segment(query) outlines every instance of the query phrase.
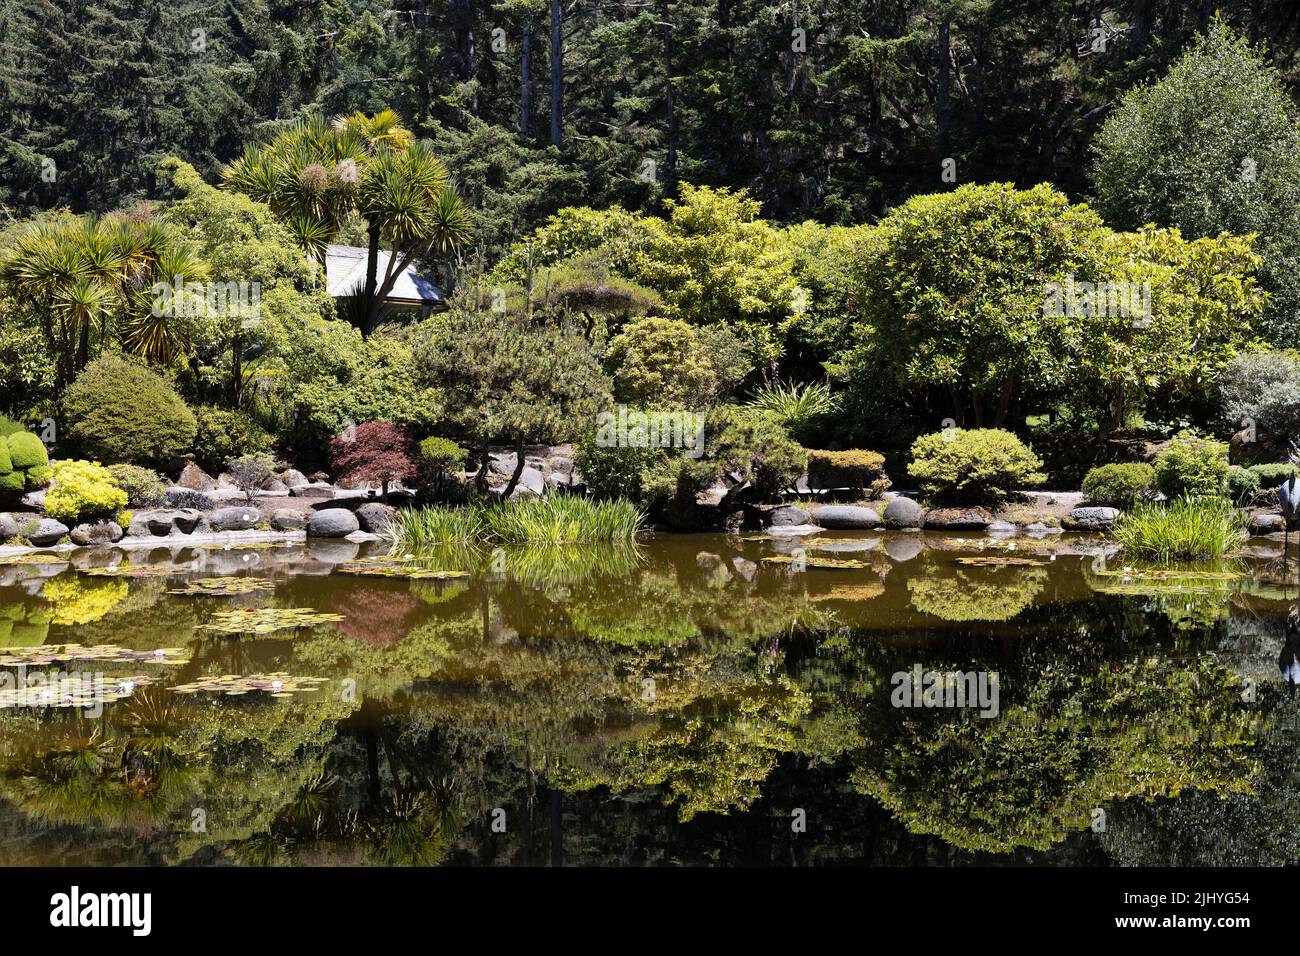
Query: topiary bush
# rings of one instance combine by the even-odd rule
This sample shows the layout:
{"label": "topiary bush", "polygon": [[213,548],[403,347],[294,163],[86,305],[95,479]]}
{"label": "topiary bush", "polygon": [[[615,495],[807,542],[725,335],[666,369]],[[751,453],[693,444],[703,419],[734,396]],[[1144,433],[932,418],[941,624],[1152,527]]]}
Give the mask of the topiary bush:
{"label": "topiary bush", "polygon": [[464,469],[467,459],[467,451],[453,441],[442,437],[432,436],[420,441],[418,447],[418,470],[420,483],[431,492],[436,500],[441,500],[446,497],[451,481],[451,475]]}
{"label": "topiary bush", "polygon": [[45,511],[47,515],[70,525],[86,521],[97,521],[115,516],[128,502],[127,494],[117,484],[111,472],[99,463],[80,460],[63,460],[53,464],[53,486],[45,496]]}
{"label": "topiary bush", "polygon": [[1227,492],[1230,498],[1239,503],[1246,503],[1252,501],[1260,491],[1261,483],[1259,475],[1250,469],[1234,465],[1229,468],[1227,476]]}
{"label": "topiary bush", "polygon": [[196,431],[193,443],[195,462],[209,474],[216,474],[227,462],[244,454],[271,453],[274,439],[245,412],[213,406],[200,406],[194,410]]}
{"label": "topiary bush", "polygon": [[1183,431],[1158,455],[1155,463],[1156,485],[1170,499],[1185,497],[1198,498],[1223,496],[1227,490],[1229,465],[1227,444],[1208,438],[1204,438],[1191,431]]}
{"label": "topiary bush", "polygon": [[39,437],[28,431],[17,431],[0,440],[0,445],[5,446],[5,453],[9,462],[9,472],[4,472],[4,459],[0,457],[0,491],[14,491],[31,490],[48,484],[52,473],[49,467],[48,453]]}
{"label": "topiary bush", "polygon": [[872,497],[877,497],[890,487],[891,483],[883,470],[884,456],[876,452],[858,449],[834,451],[808,449],[808,483],[810,488],[822,490],[831,488],[848,487],[860,492],[869,492]]}
{"label": "topiary bush", "polygon": [[10,454],[5,439],[0,436],[0,493],[21,493],[24,487],[24,473],[14,471]]}
{"label": "topiary bush", "polygon": [[1082,490],[1093,503],[1120,508],[1130,508],[1135,500],[1150,493],[1155,483],[1155,470],[1151,465],[1139,462],[1100,465],[1090,469],[1083,479]]}
{"label": "topiary bush", "polygon": [[952,428],[920,437],[912,444],[910,473],[933,500],[966,504],[978,502],[995,503],[1005,498],[1016,488],[1041,483],[1045,478],[1039,457],[1013,433],[1000,429],[970,429]]}
{"label": "topiary bush", "polygon": [[195,416],[181,398],[163,379],[143,364],[117,355],[105,355],[88,365],[66,392],[64,407],[69,420],[69,435],[82,449],[101,460],[142,465],[166,466],[191,449],[196,432]]}
{"label": "topiary bush", "polygon": [[615,396],[621,402],[648,408],[700,409],[711,403],[718,388],[718,380],[707,355],[700,346],[693,327],[680,319],[646,318],[629,323],[610,343],[605,363],[613,376]]}
{"label": "topiary bush", "polygon": [[129,505],[139,507],[154,507],[163,503],[166,497],[165,492],[166,484],[159,475],[151,470],[139,466],[124,464],[108,465],[108,470],[119,487],[126,493]]}

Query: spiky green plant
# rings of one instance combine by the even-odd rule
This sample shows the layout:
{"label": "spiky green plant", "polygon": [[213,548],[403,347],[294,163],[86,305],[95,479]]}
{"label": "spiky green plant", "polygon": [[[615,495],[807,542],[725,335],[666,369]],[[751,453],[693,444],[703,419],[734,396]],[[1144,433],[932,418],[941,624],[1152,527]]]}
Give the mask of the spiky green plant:
{"label": "spiky green plant", "polygon": [[464,508],[438,506],[398,511],[384,533],[394,553],[420,554],[451,543],[532,544],[568,544],[582,542],[631,540],[643,525],[646,516],[634,504],[623,500],[599,501],[567,496],[549,496],[545,498],[475,504]]}
{"label": "spiky green plant", "polygon": [[779,382],[766,386],[757,392],[748,404],[749,408],[768,413],[778,420],[789,431],[794,433],[811,423],[814,419],[834,412],[839,406],[838,398],[832,394],[829,383],[822,381],[802,385],[793,383],[787,385]]}
{"label": "spiky green plant", "polygon": [[1181,498],[1165,503],[1138,503],[1131,512],[1118,516],[1113,534],[1128,555],[1150,558],[1162,561],[1216,558],[1228,556],[1240,550],[1248,537],[1243,516],[1226,498],[1196,499]]}

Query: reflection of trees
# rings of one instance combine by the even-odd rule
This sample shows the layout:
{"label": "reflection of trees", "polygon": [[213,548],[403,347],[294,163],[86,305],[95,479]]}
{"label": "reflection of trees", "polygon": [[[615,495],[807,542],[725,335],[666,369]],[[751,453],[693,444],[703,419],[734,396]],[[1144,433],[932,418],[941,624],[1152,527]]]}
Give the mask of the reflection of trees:
{"label": "reflection of trees", "polygon": [[121,579],[87,579],[70,573],[46,580],[42,590],[42,596],[53,605],[50,623],[58,625],[84,625],[101,619],[122,602],[128,595],[128,583]]}
{"label": "reflection of trees", "polygon": [[1035,599],[1046,585],[1047,575],[1043,568],[1007,567],[978,568],[969,570],[951,565],[933,563],[924,576],[910,578],[907,583],[913,606],[918,610],[952,622],[973,621],[1007,621],[1022,613]]}
{"label": "reflection of trees", "polygon": [[1242,589],[1243,579],[1242,569],[1232,561],[1175,565],[1171,567],[1143,565],[1132,568],[1112,568],[1106,573],[1100,573],[1089,566],[1085,571],[1085,580],[1094,591],[1129,598],[1145,609],[1163,614],[1176,629],[1208,628],[1229,617],[1233,598]]}

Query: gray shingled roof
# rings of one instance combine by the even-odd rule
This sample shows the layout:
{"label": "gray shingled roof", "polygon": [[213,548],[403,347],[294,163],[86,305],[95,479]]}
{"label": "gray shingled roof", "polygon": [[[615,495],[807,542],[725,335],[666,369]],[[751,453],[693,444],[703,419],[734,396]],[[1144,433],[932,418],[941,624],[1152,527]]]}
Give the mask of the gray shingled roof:
{"label": "gray shingled roof", "polygon": [[[326,264],[327,288],[330,295],[336,297],[346,296],[364,287],[368,252],[364,247],[332,244],[327,247]],[[432,279],[418,275],[411,266],[400,274],[385,301],[392,303],[433,305],[445,303],[445,295]],[[381,248],[378,255],[378,280],[381,284],[389,263],[389,253]]]}

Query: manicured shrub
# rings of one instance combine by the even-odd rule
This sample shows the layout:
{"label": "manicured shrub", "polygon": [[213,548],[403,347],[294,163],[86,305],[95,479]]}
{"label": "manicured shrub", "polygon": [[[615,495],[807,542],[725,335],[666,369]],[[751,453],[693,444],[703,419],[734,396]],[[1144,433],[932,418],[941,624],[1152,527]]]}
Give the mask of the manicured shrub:
{"label": "manicured shrub", "polygon": [[1234,501],[1244,503],[1253,500],[1259,492],[1261,485],[1259,475],[1250,469],[1234,465],[1229,468],[1227,476],[1227,491],[1230,498]]}
{"label": "manicured shrub", "polygon": [[1014,434],[1000,429],[968,429],[953,428],[919,437],[912,445],[912,464],[909,470],[929,496],[935,500],[965,503],[999,501],[1019,487],[1041,483],[1046,478],[1039,470],[1043,465],[1037,455]]}
{"label": "manicured shrub", "polygon": [[464,469],[467,458],[467,451],[453,441],[442,437],[432,436],[421,440],[418,446],[418,466],[421,483],[433,493],[434,497],[440,499],[446,496],[452,474]]}
{"label": "manicured shrub", "polygon": [[128,504],[127,494],[117,484],[110,471],[99,463],[80,460],[63,460],[53,464],[54,484],[45,497],[45,510],[48,515],[67,524],[110,518]]}
{"label": "manicured shrub", "polygon": [[102,460],[143,465],[166,466],[191,448],[196,431],[195,417],[177,393],[159,376],[143,364],[115,355],[106,355],[89,364],[67,391],[64,406],[70,422],[69,435],[88,453]]}
{"label": "manicured shrub", "polygon": [[768,414],[734,406],[722,406],[709,413],[705,424],[705,454],[714,478],[734,487],[736,483],[749,482],[754,500],[768,500],[790,489],[807,467],[808,452],[790,438],[780,423]]}
{"label": "manicured shrub", "polygon": [[416,450],[408,433],[398,425],[384,421],[372,421],[363,423],[335,437],[331,443],[331,460],[336,478],[353,481],[379,481],[382,485],[382,494],[386,498],[390,482],[410,478],[417,473]]}
{"label": "manicured shrub", "polygon": [[1190,430],[1179,434],[1167,448],[1158,455],[1155,463],[1156,485],[1170,499],[1184,497],[1199,498],[1220,496],[1226,494],[1229,465],[1226,444],[1199,436]]}
{"label": "manicured shrub", "polygon": [[1203,498],[1199,499],[1182,498],[1165,503],[1138,503],[1133,510],[1117,519],[1113,534],[1121,544],[1126,554],[1160,560],[1217,558],[1232,554],[1244,544],[1248,537],[1241,512],[1226,499]]}
{"label": "manicured shrub", "polygon": [[888,489],[891,483],[883,471],[884,456],[876,452],[858,449],[838,451],[816,450],[809,449],[808,454],[808,483],[810,488],[821,489],[848,487],[860,492],[869,492],[874,498]]}
{"label": "manicured shrub", "polygon": [[718,380],[706,354],[701,348],[694,329],[684,321],[660,318],[646,318],[629,323],[610,343],[606,365],[613,374],[615,397],[621,402],[649,408],[669,408],[698,409],[710,403],[718,388]]}
{"label": "manicured shrub", "polygon": [[1149,493],[1155,484],[1155,470],[1151,465],[1139,462],[1100,465],[1090,469],[1082,481],[1082,490],[1095,504],[1124,508],[1130,508],[1135,500]]}
{"label": "manicured shrub", "polygon": [[0,438],[0,445],[5,449],[0,461],[0,491],[17,492],[38,488],[48,484],[51,474],[47,452],[39,437],[29,432],[20,430]]}
{"label": "manicured shrub", "polygon": [[1270,463],[1251,466],[1247,470],[1258,478],[1260,488],[1264,490],[1271,490],[1279,486],[1297,473],[1297,466],[1289,463]]}
{"label": "manicured shrub", "polygon": [[24,473],[14,471],[10,454],[5,439],[0,436],[0,492],[22,492],[24,485]]}
{"label": "manicured shrub", "polygon": [[126,493],[129,505],[139,507],[153,507],[162,503],[165,499],[166,484],[158,474],[149,469],[127,464],[108,465],[108,470],[119,487]]}
{"label": "manicured shrub", "polygon": [[196,463],[210,474],[216,474],[227,462],[244,454],[269,453],[272,447],[273,438],[243,411],[209,406],[200,406],[194,410],[197,427],[193,443],[193,450]]}

